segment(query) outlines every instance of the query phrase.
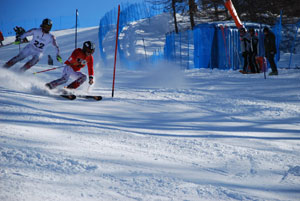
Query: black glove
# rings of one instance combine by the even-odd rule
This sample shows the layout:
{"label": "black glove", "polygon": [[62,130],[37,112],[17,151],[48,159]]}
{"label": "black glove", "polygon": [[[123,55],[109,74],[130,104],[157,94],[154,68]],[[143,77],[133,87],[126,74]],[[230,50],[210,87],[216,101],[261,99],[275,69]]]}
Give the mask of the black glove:
{"label": "black glove", "polygon": [[92,85],[94,83],[93,76],[89,76],[89,84]]}

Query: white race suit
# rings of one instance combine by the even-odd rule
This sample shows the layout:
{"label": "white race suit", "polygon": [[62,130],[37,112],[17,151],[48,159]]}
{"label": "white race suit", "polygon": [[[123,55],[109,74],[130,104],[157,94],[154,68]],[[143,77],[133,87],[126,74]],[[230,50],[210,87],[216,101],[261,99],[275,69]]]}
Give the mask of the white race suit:
{"label": "white race suit", "polygon": [[21,69],[22,71],[26,71],[27,70],[37,63],[43,55],[43,52],[48,45],[51,44],[55,47],[57,55],[59,55],[59,48],[57,44],[55,36],[50,33],[44,33],[41,28],[35,28],[28,31],[21,36],[21,40],[25,39],[24,38],[29,36],[33,36],[31,42],[22,49],[19,54],[6,63],[4,67],[8,68],[20,61],[29,56],[32,56],[32,59],[27,62]]}

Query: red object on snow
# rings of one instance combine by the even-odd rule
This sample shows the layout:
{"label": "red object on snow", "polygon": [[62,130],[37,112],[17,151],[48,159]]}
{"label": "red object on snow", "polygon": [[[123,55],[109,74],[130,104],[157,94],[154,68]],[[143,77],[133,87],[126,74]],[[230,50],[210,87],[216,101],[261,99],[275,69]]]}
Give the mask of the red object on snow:
{"label": "red object on snow", "polygon": [[256,57],[256,61],[259,66],[260,71],[262,72],[266,72],[267,64],[267,62],[265,57],[259,56],[261,57]]}
{"label": "red object on snow", "polygon": [[3,41],[4,39],[2,32],[0,30],[0,41]]}

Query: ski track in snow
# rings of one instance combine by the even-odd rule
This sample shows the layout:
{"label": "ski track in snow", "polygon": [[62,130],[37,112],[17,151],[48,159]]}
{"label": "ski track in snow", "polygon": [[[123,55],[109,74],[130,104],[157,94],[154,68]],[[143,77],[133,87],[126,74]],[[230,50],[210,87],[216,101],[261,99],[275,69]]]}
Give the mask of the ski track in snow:
{"label": "ski track in snow", "polygon": [[[175,65],[163,63],[153,67],[138,71],[129,71],[118,65],[115,98],[111,98],[111,68],[101,66],[98,51],[95,56],[97,68],[96,83],[90,93],[105,97],[99,102],[81,99],[70,101],[56,96],[44,88],[44,83],[56,78],[60,75],[60,71],[53,71],[35,76],[29,73],[48,68],[44,60],[23,75],[12,72],[23,64],[18,64],[9,71],[0,68],[0,200],[12,201],[17,200],[62,200],[66,201],[85,200],[299,200],[300,194],[300,157],[300,120],[300,70],[281,70],[278,77],[269,77],[265,81],[262,75],[243,75],[234,71],[204,70],[179,70]],[[70,54],[70,32],[57,32],[64,59]],[[1,65],[16,53],[17,47],[8,46],[1,49],[0,59]],[[82,30],[79,41],[83,41],[87,37],[97,38],[97,28]],[[83,85],[77,93],[86,93],[87,86]]]}

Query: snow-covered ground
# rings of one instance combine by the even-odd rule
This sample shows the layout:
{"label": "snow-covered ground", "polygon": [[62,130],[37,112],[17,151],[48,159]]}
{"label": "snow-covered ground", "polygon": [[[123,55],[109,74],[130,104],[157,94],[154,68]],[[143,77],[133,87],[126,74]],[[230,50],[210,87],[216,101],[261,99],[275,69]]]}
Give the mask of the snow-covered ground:
{"label": "snow-covered ground", "polygon": [[[143,65],[139,71],[127,70],[118,63],[117,69],[115,97],[111,99],[112,71],[113,63],[109,66],[105,66],[101,63],[98,48],[95,55],[96,84],[90,89],[89,93],[104,96],[103,100],[99,102],[81,99],[70,101],[53,95],[44,88],[44,83],[60,77],[61,69],[35,75],[31,73],[49,68],[46,56],[35,66],[24,74],[15,73],[25,61],[15,65],[11,70],[0,69],[0,201],[29,201],[126,200],[300,200],[300,69],[280,69],[279,76],[263,78],[263,74],[243,75],[235,71],[227,71],[200,69],[182,71],[176,65],[168,63],[160,63],[154,66]],[[60,46],[63,59],[67,59],[74,47],[74,36],[72,30],[54,32]],[[80,29],[78,47],[86,40],[93,40],[97,44],[98,27]],[[0,65],[18,53],[19,47],[15,45],[0,48]],[[88,87],[86,83],[77,93],[87,93]],[[49,48],[47,54],[53,54],[53,49]]]}

